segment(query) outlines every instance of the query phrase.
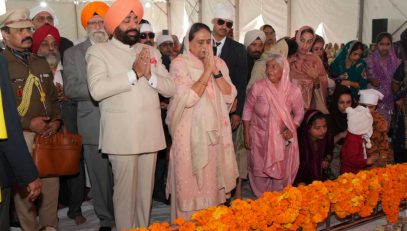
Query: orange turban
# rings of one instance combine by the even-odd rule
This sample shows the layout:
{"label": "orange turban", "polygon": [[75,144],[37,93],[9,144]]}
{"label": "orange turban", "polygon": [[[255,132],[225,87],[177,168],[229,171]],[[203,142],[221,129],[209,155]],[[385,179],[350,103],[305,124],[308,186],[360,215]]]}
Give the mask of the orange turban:
{"label": "orange turban", "polygon": [[89,20],[90,19],[96,14],[102,17],[104,17],[109,8],[109,7],[106,3],[97,1],[87,4],[84,8],[83,8],[81,16],[81,21],[82,25],[85,29],[87,28],[87,24]]}
{"label": "orange turban", "polygon": [[105,27],[108,34],[113,34],[113,33],[116,28],[125,18],[132,10],[138,18],[139,22],[142,19],[144,11],[143,7],[140,1],[141,0],[118,0],[116,1],[115,1],[107,12],[105,16]]}

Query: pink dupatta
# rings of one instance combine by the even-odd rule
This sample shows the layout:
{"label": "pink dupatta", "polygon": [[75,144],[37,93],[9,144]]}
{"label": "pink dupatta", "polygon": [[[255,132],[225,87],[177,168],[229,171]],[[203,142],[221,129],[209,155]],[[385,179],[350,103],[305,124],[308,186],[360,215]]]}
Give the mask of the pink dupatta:
{"label": "pink dupatta", "polygon": [[[232,143],[230,123],[228,119],[225,125],[223,117],[227,118],[232,103],[226,103],[226,97],[232,97],[228,101],[232,102],[236,95],[236,90],[229,78],[229,72],[225,63],[219,58],[215,56],[215,63],[226,79],[232,87],[232,92],[230,96],[222,95],[213,78],[209,80],[208,84],[204,93],[196,104],[192,106],[193,110],[193,116],[191,128],[191,136],[190,138],[191,150],[192,172],[196,177],[199,188],[203,185],[203,169],[208,163],[208,146],[213,145],[220,144],[220,150],[217,156],[218,184],[218,188],[225,188],[226,192],[230,192],[235,187],[236,179],[238,175],[233,146],[227,145]],[[189,52],[189,45],[188,36],[185,36],[184,43],[184,54],[178,56],[175,60],[180,59],[185,63],[184,73],[190,77],[187,83],[180,84],[176,78],[177,91],[174,97],[170,101],[168,108],[166,121],[168,125],[170,133],[173,136],[182,117],[183,112],[187,107],[187,101],[189,94],[193,94],[190,89],[193,84],[199,79],[203,72],[204,68],[202,61]],[[170,74],[174,75],[172,68],[170,68]],[[208,50],[212,53],[212,48]]]}
{"label": "pink dupatta", "polygon": [[[298,50],[297,53],[293,55],[290,67],[291,69],[290,76],[293,83],[300,88],[303,96],[305,107],[308,109],[316,106],[314,102],[315,98],[314,94],[321,94],[323,97],[316,96],[323,99],[322,103],[326,105],[327,91],[328,83],[327,74],[321,60],[317,55],[310,52],[303,54]],[[312,77],[308,76],[303,70],[303,67],[305,63],[309,64],[311,66],[316,66],[319,76],[320,84],[320,88],[316,90],[321,92],[314,92],[314,86]],[[302,26],[296,33],[295,40],[299,46],[302,44],[301,39],[301,34],[304,30],[308,29],[315,30],[311,27],[307,26]],[[314,40],[315,38],[315,32],[314,34]]]}
{"label": "pink dupatta", "polygon": [[[267,79],[267,90],[265,92],[269,100],[270,110],[269,114],[275,114],[276,119],[269,117],[267,127],[268,125],[268,134],[267,151],[268,155],[265,155],[264,164],[264,173],[273,178],[280,179],[288,178],[288,183],[292,184],[295,178],[299,165],[299,154],[298,141],[296,129],[291,112],[286,103],[289,96],[290,98],[290,91],[293,87],[289,77],[290,68],[287,60],[283,58],[284,62],[282,77],[278,86],[277,86]],[[287,145],[280,133],[285,127],[291,131],[293,135],[291,142]],[[287,166],[286,162],[286,151],[288,151],[288,159],[292,158],[291,166]],[[284,124],[277,124],[281,121]]]}

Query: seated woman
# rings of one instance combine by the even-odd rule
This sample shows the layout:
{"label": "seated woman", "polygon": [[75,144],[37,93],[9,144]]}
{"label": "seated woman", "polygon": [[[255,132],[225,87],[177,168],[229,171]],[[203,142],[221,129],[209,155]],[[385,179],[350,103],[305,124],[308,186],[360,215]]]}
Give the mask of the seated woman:
{"label": "seated woman", "polygon": [[326,116],[322,112],[315,110],[310,110],[305,113],[304,119],[298,131],[300,151],[300,166],[295,181],[295,185],[302,184],[309,184],[316,180],[323,180],[323,170],[329,168],[328,156],[332,156],[332,151],[333,145],[328,133],[328,126]]}
{"label": "seated woman", "polygon": [[345,138],[347,134],[347,121],[346,108],[351,107],[353,102],[354,102],[352,93],[351,93],[350,89],[342,85],[338,85],[335,89],[332,102],[329,106],[328,126],[330,135],[333,139],[334,146],[332,154],[333,154],[332,159],[330,165],[330,170],[331,174],[330,179],[335,179],[339,176],[340,172],[340,154],[343,143]]}
{"label": "seated woman", "polygon": [[298,45],[298,49],[296,54],[294,54],[290,61],[290,77],[293,84],[300,88],[304,102],[305,109],[317,109],[324,113],[328,113],[327,106],[328,76],[320,58],[315,54],[311,53],[310,51],[315,39],[315,34],[314,29],[308,26],[304,26],[296,32],[295,40]]}
{"label": "seated woman", "polygon": [[377,110],[386,120],[388,125],[392,124],[391,123],[391,117],[394,111],[394,100],[392,88],[392,82],[393,78],[397,75],[404,75],[404,65],[401,65],[401,60],[397,58],[395,51],[392,45],[392,35],[388,33],[382,33],[378,34],[376,41],[377,46],[374,52],[369,55],[366,59],[367,68],[368,80],[372,87],[373,88],[381,92],[384,96],[383,100],[380,101],[377,106]]}
{"label": "seated woman", "polygon": [[362,58],[364,51],[364,45],[360,42],[355,40],[347,43],[344,48],[343,48],[330,66],[330,74],[331,78],[335,79],[338,86],[340,84],[350,88],[354,99],[358,99],[358,90],[367,88],[367,79],[365,71],[366,64]]}
{"label": "seated woman", "polygon": [[304,113],[304,104],[302,99],[300,90],[291,83],[289,77],[289,67],[288,62],[280,55],[276,54],[271,56],[266,62],[266,78],[256,81],[248,93],[243,113],[244,137],[245,146],[248,150],[248,160],[249,180],[254,193],[258,198],[263,192],[270,191],[281,191],[284,187],[293,183],[299,166],[299,149],[296,130],[302,120]]}
{"label": "seated woman", "polygon": [[171,194],[171,220],[181,217],[188,220],[194,212],[224,203],[231,192],[235,187],[238,176],[238,171],[233,147],[229,111],[237,93],[235,88],[230,79],[228,69],[223,60],[213,55],[211,33],[209,27],[201,23],[195,23],[191,27],[184,40],[184,52],[171,62],[170,73],[177,86],[176,93],[168,105],[167,121],[172,140],[170,155],[167,189],[167,194]]}

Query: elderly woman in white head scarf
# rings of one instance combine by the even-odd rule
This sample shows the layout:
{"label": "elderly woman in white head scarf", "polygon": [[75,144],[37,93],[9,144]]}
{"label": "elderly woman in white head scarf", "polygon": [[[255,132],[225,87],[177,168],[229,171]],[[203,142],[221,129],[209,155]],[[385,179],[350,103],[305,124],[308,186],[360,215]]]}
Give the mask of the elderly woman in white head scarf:
{"label": "elderly woman in white head scarf", "polygon": [[263,75],[263,79],[256,81],[249,91],[246,100],[243,113],[244,137],[245,145],[248,151],[248,160],[249,180],[254,193],[258,198],[263,193],[269,191],[281,191],[284,187],[293,183],[299,166],[299,149],[296,129],[300,125],[304,115],[303,101],[301,94],[300,89],[292,84],[289,77],[290,69],[287,60],[282,56],[278,54],[273,54],[265,61],[266,65],[266,69]]}
{"label": "elderly woman in white head scarf", "polygon": [[177,86],[176,95],[171,99],[168,109],[167,122],[173,141],[170,153],[170,158],[167,188],[167,193],[171,194],[171,221],[180,216],[187,219],[196,211],[224,203],[228,195],[235,187],[238,174],[236,162],[234,154],[229,116],[229,110],[236,96],[236,90],[230,79],[227,67],[223,60],[213,55],[212,46],[212,41],[209,27],[201,23],[194,23],[186,36],[184,42],[184,53],[171,62],[170,73]]}
{"label": "elderly woman in white head scarf", "polygon": [[289,57],[297,51],[298,45],[293,41],[287,38],[282,38],[275,44],[273,46],[270,50],[266,51],[264,51],[259,60],[257,60],[253,67],[251,72],[251,76],[250,80],[247,85],[246,90],[247,92],[253,84],[258,80],[263,79],[266,68],[266,64],[265,61],[271,56],[275,54],[279,54],[283,56],[284,58],[289,59]]}

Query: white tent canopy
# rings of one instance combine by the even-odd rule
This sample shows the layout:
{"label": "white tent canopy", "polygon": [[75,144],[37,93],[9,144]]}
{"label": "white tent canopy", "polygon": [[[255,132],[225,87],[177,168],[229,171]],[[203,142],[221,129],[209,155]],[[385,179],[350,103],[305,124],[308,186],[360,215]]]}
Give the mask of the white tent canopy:
{"label": "white tent canopy", "polygon": [[[192,23],[201,21],[212,27],[211,22],[214,8],[217,2],[223,2],[233,5],[236,9],[236,19],[234,28],[235,38],[242,42],[245,32],[259,27],[265,23],[272,25],[276,31],[277,38],[285,36],[293,36],[295,31],[304,25],[309,25],[316,29],[318,34],[322,35],[327,42],[334,42],[343,43],[353,39],[361,38],[364,43],[371,44],[372,30],[372,19],[383,18],[388,18],[388,32],[393,34],[394,40],[398,40],[402,31],[407,28],[407,0],[402,0],[142,0],[145,7],[145,13],[144,18],[150,21],[155,32],[166,29],[182,38],[188,28]],[[6,9],[21,7],[31,8],[43,1],[56,11],[60,23],[58,27],[62,35],[75,41],[87,35],[80,24],[81,9],[91,0],[0,0],[6,3]],[[106,1],[109,5],[113,1]]]}

